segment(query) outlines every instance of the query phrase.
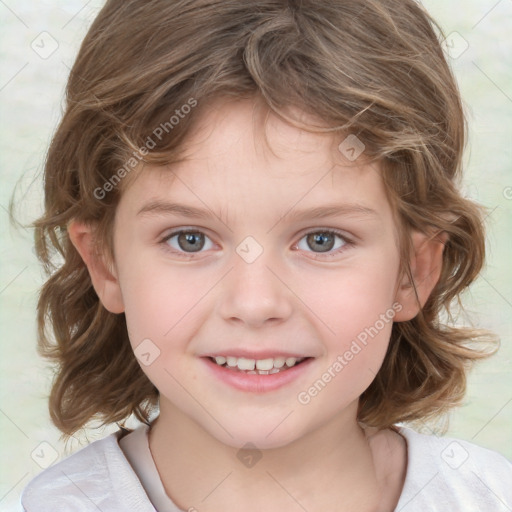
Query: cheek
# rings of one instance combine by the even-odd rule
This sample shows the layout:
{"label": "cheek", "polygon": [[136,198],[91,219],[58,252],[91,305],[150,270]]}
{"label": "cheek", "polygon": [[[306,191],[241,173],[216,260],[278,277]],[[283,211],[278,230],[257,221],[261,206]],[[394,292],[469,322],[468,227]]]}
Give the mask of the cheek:
{"label": "cheek", "polygon": [[[327,278],[321,280],[323,286],[312,287],[314,280],[312,275],[308,287],[301,288],[305,300],[317,319],[316,323],[321,330],[324,341],[324,367],[318,377],[324,380],[336,382],[331,388],[333,389],[339,386],[354,397],[369,385],[378,371],[386,353],[395,315],[401,309],[401,305],[395,302],[394,292],[398,267],[398,257],[390,258],[370,258],[363,264],[335,272]],[[329,375],[322,376],[326,371],[337,376],[331,379]]]}
{"label": "cheek", "polygon": [[142,340],[147,338],[157,340],[162,350],[172,348],[165,340],[177,339],[176,335],[187,323],[188,316],[192,314],[201,297],[203,287],[197,284],[206,282],[195,273],[186,272],[179,268],[173,268],[154,261],[150,264],[147,258],[139,257],[132,253],[129,261],[125,262],[125,266],[120,267],[119,273],[125,310],[125,315],[131,342],[133,346],[137,346]]}
{"label": "cheek", "polygon": [[386,294],[379,297],[374,294],[366,298],[359,296],[338,302],[339,309],[333,309],[330,316],[333,333],[324,329],[324,345],[326,352],[319,365],[316,374],[305,384],[296,400],[313,416],[326,421],[349,404],[357,400],[370,385],[379,371],[387,351],[396,310]]}
{"label": "cheek", "polygon": [[383,330],[381,319],[383,314],[387,325],[394,316],[393,304],[395,299],[395,288],[398,271],[398,259],[386,258],[379,259],[373,258],[359,264],[326,273],[321,279],[314,273],[302,273],[302,285],[299,291],[300,295],[316,317],[321,320],[332,338],[342,341],[355,337],[361,332],[377,323],[378,330]]}
{"label": "cheek", "polygon": [[185,374],[188,379],[195,379],[197,370],[187,356],[188,344],[198,326],[196,321],[200,306],[200,300],[205,290],[196,283],[206,282],[196,278],[186,279],[187,273],[161,265],[141,265],[142,259],[135,258],[124,269],[123,294],[126,321],[131,345],[143,371],[156,387],[166,396],[173,396],[176,402],[186,406],[187,398],[178,382],[182,381]]}

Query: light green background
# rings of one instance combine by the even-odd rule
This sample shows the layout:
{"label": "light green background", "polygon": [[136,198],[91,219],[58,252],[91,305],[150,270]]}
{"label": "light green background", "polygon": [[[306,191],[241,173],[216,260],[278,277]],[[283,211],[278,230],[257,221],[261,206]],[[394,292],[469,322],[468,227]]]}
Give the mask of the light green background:
{"label": "light green background", "polygon": [[[1,128],[0,175],[0,229],[1,373],[0,410],[1,448],[0,510],[21,511],[18,503],[21,490],[41,468],[31,457],[31,452],[51,454],[51,447],[37,448],[41,442],[49,443],[59,457],[79,447],[81,442],[74,440],[66,446],[59,441],[59,434],[49,421],[45,399],[52,375],[35,353],[35,307],[42,274],[32,250],[30,232],[13,230],[9,225],[7,211],[10,197],[17,181],[24,201],[19,215],[26,223],[39,214],[41,206],[41,185],[40,176],[45,150],[59,118],[64,85],[79,44],[102,2],[5,0],[0,2],[2,66],[0,76]],[[475,0],[463,1],[425,0],[423,4],[441,24],[446,35],[456,31],[470,47],[452,63],[463,95],[470,128],[470,143],[466,156],[467,169],[465,192],[489,208],[488,225],[489,256],[485,272],[465,298],[467,313],[464,320],[497,332],[503,342],[498,354],[490,360],[480,364],[470,376],[467,396],[463,406],[451,414],[448,435],[465,439],[500,452],[512,459],[512,372],[511,368],[512,286],[511,244],[512,224],[512,0]],[[58,49],[45,60],[31,48],[31,42],[45,30],[58,42]],[[105,432],[89,432],[89,440],[103,436]]]}

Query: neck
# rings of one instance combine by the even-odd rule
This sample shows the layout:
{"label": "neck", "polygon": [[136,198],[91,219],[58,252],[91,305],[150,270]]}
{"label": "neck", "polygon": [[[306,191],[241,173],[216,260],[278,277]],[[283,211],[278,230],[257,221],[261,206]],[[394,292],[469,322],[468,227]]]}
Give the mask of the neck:
{"label": "neck", "polygon": [[166,492],[181,510],[197,510],[212,512],[230,510],[265,511],[344,510],[375,511],[382,498],[383,481],[375,467],[371,449],[364,431],[356,421],[357,401],[345,410],[346,414],[333,420],[316,430],[285,446],[264,450],[248,447],[241,450],[220,442],[176,408],[163,407],[150,432],[150,448]]}

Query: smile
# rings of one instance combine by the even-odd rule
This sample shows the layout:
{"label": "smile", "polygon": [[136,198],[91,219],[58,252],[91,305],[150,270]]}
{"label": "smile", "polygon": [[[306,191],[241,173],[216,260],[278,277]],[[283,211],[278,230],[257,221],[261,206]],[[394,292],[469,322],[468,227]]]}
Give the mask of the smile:
{"label": "smile", "polygon": [[259,359],[247,357],[237,357],[233,355],[212,355],[201,357],[211,375],[217,380],[231,388],[241,391],[259,394],[274,391],[289,385],[299,379],[306,379],[310,365],[315,361],[315,357],[304,357],[300,356],[294,357],[290,355],[283,356],[269,357],[269,354],[261,355]]}
{"label": "smile", "polygon": [[280,357],[260,359],[251,359],[242,357],[224,356],[216,356],[211,358],[217,365],[237,371],[241,371],[248,374],[255,374],[264,375],[273,374],[285,371],[294,366],[299,364],[307,358],[286,357]]}

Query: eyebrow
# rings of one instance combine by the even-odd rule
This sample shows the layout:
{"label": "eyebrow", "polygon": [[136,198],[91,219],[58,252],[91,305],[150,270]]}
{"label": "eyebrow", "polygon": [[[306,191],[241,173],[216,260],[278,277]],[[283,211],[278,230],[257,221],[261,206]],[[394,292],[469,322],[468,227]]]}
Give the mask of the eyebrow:
{"label": "eyebrow", "polygon": [[316,219],[339,216],[356,216],[363,217],[374,216],[378,218],[379,214],[374,210],[368,207],[355,203],[351,204],[333,204],[320,206],[302,210],[292,211],[285,215],[282,219],[287,217],[293,220],[298,221]]}
{"label": "eyebrow", "polygon": [[[349,216],[364,217],[373,216],[378,218],[379,214],[375,210],[360,204],[355,203],[353,204],[332,204],[324,205],[307,209],[293,211],[293,209],[279,218],[281,219],[285,218],[295,221],[311,220],[339,216]],[[209,219],[216,214],[210,210],[177,203],[171,203],[157,200],[144,205],[137,213],[137,215],[174,215],[197,219]]]}

